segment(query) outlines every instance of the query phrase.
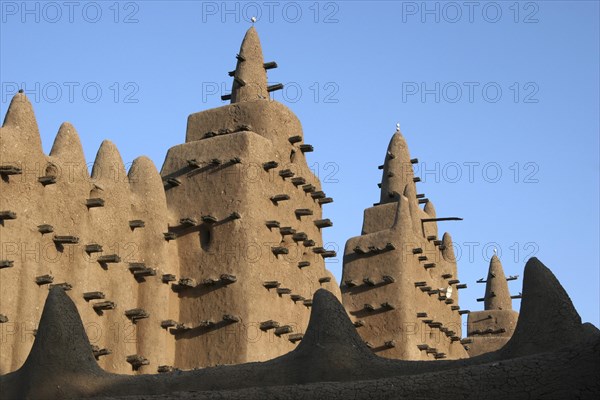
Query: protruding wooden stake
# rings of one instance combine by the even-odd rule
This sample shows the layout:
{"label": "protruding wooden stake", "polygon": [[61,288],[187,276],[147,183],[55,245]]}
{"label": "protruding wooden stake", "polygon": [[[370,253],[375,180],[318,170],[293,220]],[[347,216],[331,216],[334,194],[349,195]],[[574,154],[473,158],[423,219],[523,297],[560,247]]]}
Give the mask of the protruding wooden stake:
{"label": "protruding wooden stake", "polygon": [[183,287],[193,288],[197,286],[196,280],[192,278],[182,277],[184,278],[180,278],[177,285]]}
{"label": "protruding wooden stake", "polygon": [[292,239],[296,242],[307,240],[308,238],[307,234],[304,232],[298,232],[292,235]]}
{"label": "protruding wooden stake", "polygon": [[100,198],[90,198],[86,200],[86,205],[89,210],[89,208],[104,207],[105,203],[104,199]]}
{"label": "protruding wooden stake", "polygon": [[139,308],[135,308],[135,309],[126,310],[124,314],[129,319],[135,324],[138,320],[148,318],[149,314],[143,309]]}
{"label": "protruding wooden stake", "polygon": [[43,275],[41,276],[37,276],[35,279],[36,284],[40,286],[45,284],[49,284],[53,282],[54,281],[54,277],[51,275]]}
{"label": "protruding wooden stake", "polygon": [[363,282],[368,286],[375,286],[376,284],[376,282],[369,277],[365,277],[364,279],[363,277]]}
{"label": "protruding wooden stake", "polygon": [[19,167],[14,165],[10,165],[6,164],[7,165],[1,165],[0,168],[0,175],[7,176],[14,175],[18,175],[22,174],[22,169]]}
{"label": "protruding wooden stake", "polygon": [[110,349],[104,348],[99,348],[98,346],[94,345],[92,345],[92,351],[95,358],[97,361],[102,356],[108,355],[112,353]]}
{"label": "protruding wooden stake", "polygon": [[198,225],[198,223],[196,219],[189,217],[185,217],[187,218],[182,218],[179,220],[179,224],[182,226],[190,227]]}
{"label": "protruding wooden stake", "polygon": [[182,183],[179,179],[172,177],[171,178],[167,178],[165,181],[170,185],[174,187],[176,186],[180,186]]}
{"label": "protruding wooden stake", "polygon": [[311,197],[314,199],[321,199],[326,197],[326,196],[325,192],[321,191],[316,191],[311,193]]}
{"label": "protruding wooden stake", "polygon": [[296,232],[296,230],[291,227],[281,227],[280,229],[280,233],[282,236],[286,236],[295,234]]}
{"label": "protruding wooden stake", "polygon": [[99,311],[111,310],[115,308],[116,306],[115,302],[109,301],[101,301],[103,302],[98,302],[93,304],[92,306],[94,310],[98,312]]}
{"label": "protruding wooden stake", "polygon": [[271,229],[274,228],[279,228],[280,226],[280,222],[278,221],[272,220],[270,221],[266,221],[266,226]]}
{"label": "protruding wooden stake", "polygon": [[265,331],[272,329],[277,328],[281,325],[276,321],[272,320],[268,320],[260,323],[259,328],[264,331]]}
{"label": "protruding wooden stake", "polygon": [[290,178],[294,176],[295,174],[294,172],[289,169],[285,169],[280,171],[279,170],[279,175],[283,178]]}
{"label": "protruding wooden stake", "polygon": [[263,286],[268,289],[277,288],[281,285],[281,283],[277,281],[267,281],[263,283]]}
{"label": "protruding wooden stake", "polygon": [[305,184],[307,185],[303,185],[302,188],[304,192],[309,193],[314,192],[316,188],[314,185],[310,184]]}
{"label": "protruding wooden stake", "polygon": [[277,168],[279,164],[275,161],[270,161],[263,163],[263,168],[267,171],[271,169]]}
{"label": "protruding wooden stake", "polygon": [[105,298],[105,294],[103,292],[97,291],[92,291],[94,292],[89,292],[83,293],[83,297],[85,301],[89,302],[91,300],[96,300],[103,299]]}
{"label": "protruding wooden stake", "polygon": [[293,332],[293,330],[292,326],[288,325],[284,325],[275,329],[275,332],[274,332],[276,336],[280,336],[285,334]]}
{"label": "protruding wooden stake", "polygon": [[278,194],[273,196],[269,199],[274,203],[277,203],[282,201],[289,200],[290,198],[290,196],[286,194]]}
{"label": "protruding wooden stake", "polygon": [[142,220],[130,220],[129,223],[130,228],[133,230],[137,228],[144,228],[145,226],[145,222]]}
{"label": "protruding wooden stake", "polygon": [[223,320],[224,321],[228,323],[237,323],[241,321],[241,318],[237,316],[230,314],[224,314],[222,318]]}
{"label": "protruding wooden stake", "polygon": [[175,367],[168,365],[159,365],[157,369],[157,373],[170,373],[175,371],[176,369]]}
{"label": "protruding wooden stake", "polygon": [[275,247],[271,247],[271,250],[276,256],[280,254],[287,254],[290,252],[287,247],[279,246]]}
{"label": "protruding wooden stake", "polygon": [[43,234],[45,234],[54,232],[54,229],[52,225],[44,224],[40,225],[38,225],[38,231]]}
{"label": "protruding wooden stake", "polygon": [[288,340],[293,343],[295,343],[302,340],[304,335],[301,333],[297,333],[295,334],[291,334],[288,336]]}
{"label": "protruding wooden stake", "polygon": [[215,278],[206,278],[201,281],[201,284],[207,286],[213,286],[220,282],[220,280]]}
{"label": "protruding wooden stake", "polygon": [[323,219],[319,220],[315,220],[314,223],[319,229],[333,226],[333,224],[331,220],[329,219]]}
{"label": "protruding wooden stake", "polygon": [[235,275],[227,274],[221,274],[220,276],[220,280],[223,284],[227,285],[228,284],[234,283],[237,281],[237,277]]}
{"label": "protruding wooden stake", "polygon": [[164,232],[163,235],[165,240],[169,241],[177,239],[177,235],[173,232]]}
{"label": "protruding wooden stake", "polygon": [[93,243],[85,245],[85,249],[86,253],[90,254],[94,253],[98,253],[103,251],[103,247],[100,245],[96,243]]}
{"label": "protruding wooden stake", "polygon": [[281,90],[285,87],[284,86],[282,83],[278,83],[278,84],[271,85],[267,87],[267,92],[269,92],[269,93],[277,90]]}
{"label": "protruding wooden stake", "polygon": [[62,236],[56,235],[53,237],[53,241],[57,244],[76,244],[79,242],[79,238],[76,236]]}
{"label": "protruding wooden stake", "polygon": [[215,217],[211,215],[204,215],[200,217],[202,218],[201,219],[204,223],[211,224],[218,222],[218,219]]}
{"label": "protruding wooden stake", "polygon": [[97,260],[100,263],[118,263],[122,260],[121,259],[117,254],[111,254],[109,255],[103,255],[98,257]]}
{"label": "protruding wooden stake", "polygon": [[291,289],[287,288],[277,288],[276,291],[278,295],[291,294]]}
{"label": "protruding wooden stake", "polygon": [[141,367],[145,365],[149,365],[149,361],[144,357],[136,354],[137,355],[130,355],[126,357],[126,361],[132,365],[132,370],[136,371]]}
{"label": "protruding wooden stake", "polygon": [[295,177],[291,179],[291,182],[296,186],[298,186],[306,184],[306,179],[302,177]]}
{"label": "protruding wooden stake", "polygon": [[56,177],[56,176],[49,175],[47,176],[43,176],[38,178],[38,182],[45,186],[52,184],[55,184],[57,180]]}
{"label": "protruding wooden stake", "polygon": [[314,148],[312,145],[308,144],[301,144],[299,147],[302,153],[311,152],[315,151],[314,150]]}
{"label": "protruding wooden stake", "polygon": [[292,301],[296,302],[299,301],[304,301],[305,299],[304,297],[298,294],[292,294],[290,297]]}
{"label": "protruding wooden stake", "polygon": [[301,135],[296,135],[295,136],[289,137],[288,140],[291,144],[293,144],[301,142],[303,140]]}
{"label": "protruding wooden stake", "polygon": [[313,215],[313,211],[311,209],[307,209],[303,208],[305,209],[297,209],[296,208],[295,213],[297,217],[308,216]]}
{"label": "protruding wooden stake", "polygon": [[337,254],[334,250],[328,250],[320,254],[324,258],[334,258],[338,255]]}

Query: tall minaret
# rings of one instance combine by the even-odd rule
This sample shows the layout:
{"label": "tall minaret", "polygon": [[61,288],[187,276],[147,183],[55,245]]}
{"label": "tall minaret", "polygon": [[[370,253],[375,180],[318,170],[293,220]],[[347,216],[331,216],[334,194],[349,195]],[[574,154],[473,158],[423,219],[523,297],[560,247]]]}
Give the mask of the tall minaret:
{"label": "tall minaret", "polygon": [[170,148],[161,171],[165,185],[166,197],[171,217],[169,232],[178,249],[179,271],[171,287],[179,299],[179,315],[176,322],[186,329],[170,329],[176,348],[175,367],[188,368],[268,360],[293,350],[301,339],[308,322],[313,293],[322,286],[340,297],[338,284],[325,267],[325,259],[337,256],[335,251],[323,247],[322,230],[333,225],[330,220],[322,217],[323,207],[334,201],[323,192],[318,178],[310,171],[304,154],[314,148],[305,143],[301,123],[289,108],[269,98],[269,92],[283,86],[267,86],[266,70],[277,66],[274,62],[264,63],[260,42],[255,27],[250,27],[238,52],[236,69],[228,74],[234,78],[232,93],[221,98],[232,100],[230,104],[192,114],[188,119],[186,143]]}
{"label": "tall minaret", "polygon": [[260,41],[256,29],[252,26],[247,32],[244,38],[237,56],[237,64],[233,75],[234,81],[231,96],[231,103],[261,99],[268,99],[269,95],[267,89],[267,77],[264,65],[263,55]]}
{"label": "tall minaret", "polygon": [[518,313],[512,309],[512,299],[509,291],[508,284],[500,259],[495,254],[490,261],[486,283],[485,296],[477,301],[484,301],[484,311],[471,312],[468,317],[468,334],[472,341],[467,347],[470,356],[475,356],[484,353],[494,351],[504,346],[513,334],[518,318]]}
{"label": "tall minaret", "polygon": [[346,241],[341,291],[344,305],[363,339],[374,352],[382,357],[415,360],[454,359],[468,356],[461,343],[461,312],[458,302],[458,289],[467,287],[457,279],[457,269],[450,236],[446,233],[441,240],[437,235],[437,217],[432,203],[421,194],[417,194],[416,183],[420,180],[415,176],[412,165],[418,160],[411,159],[405,139],[398,126],[389,143],[383,166],[380,202],[365,210],[362,234]]}
{"label": "tall minaret", "polygon": [[512,300],[509,293],[508,284],[503,269],[502,265],[497,255],[494,255],[490,261],[486,285],[486,288],[484,300],[484,310],[512,310]]}

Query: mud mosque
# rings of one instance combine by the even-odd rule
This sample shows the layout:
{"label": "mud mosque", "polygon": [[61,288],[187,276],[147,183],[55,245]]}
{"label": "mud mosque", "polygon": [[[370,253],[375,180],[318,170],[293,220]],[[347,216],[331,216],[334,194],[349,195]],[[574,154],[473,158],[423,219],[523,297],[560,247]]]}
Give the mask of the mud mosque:
{"label": "mud mosque", "polygon": [[[14,95],[0,132],[0,393],[2,398],[185,398],[204,399],[221,398],[342,399],[350,393],[357,398],[439,397],[499,398],[596,398],[600,391],[600,334],[595,326],[582,323],[567,294],[548,268],[533,257],[525,266],[520,314],[512,308],[512,296],[499,258],[494,256],[490,262],[481,312],[461,309],[458,296],[467,283],[461,283],[449,232],[438,232],[437,222],[459,218],[437,215],[432,201],[420,193],[407,143],[397,128],[383,157],[380,201],[364,211],[362,232],[345,243],[341,283],[325,267],[325,259],[337,255],[323,246],[322,231],[334,224],[322,211],[335,201],[324,192],[317,177],[310,171],[304,154],[315,150],[306,141],[300,121],[289,108],[269,97],[282,84],[267,85],[267,72],[278,63],[264,60],[258,35],[253,26],[245,35],[230,76],[233,82],[229,105],[190,114],[184,143],[169,149],[160,173],[149,158],[138,157],[127,172],[115,144],[105,140],[99,148],[90,175],[76,128],[66,122],[61,125],[49,155],[44,154],[32,105],[23,92]],[[467,329],[463,332],[461,318],[468,313]]]}

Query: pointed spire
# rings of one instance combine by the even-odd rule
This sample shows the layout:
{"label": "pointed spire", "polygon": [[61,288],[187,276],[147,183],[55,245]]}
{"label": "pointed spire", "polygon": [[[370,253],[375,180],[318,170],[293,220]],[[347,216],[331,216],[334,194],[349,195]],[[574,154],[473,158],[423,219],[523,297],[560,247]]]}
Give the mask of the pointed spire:
{"label": "pointed spire", "polygon": [[59,285],[49,290],[43,310],[33,345],[27,359],[20,369],[6,376],[11,377],[2,383],[2,393],[7,398],[80,398],[85,397],[84,393],[90,390],[94,385],[83,388],[80,382],[99,382],[108,375],[98,365],[94,357],[91,345],[76,307],[74,303]]}
{"label": "pointed spire", "polygon": [[145,204],[149,206],[149,211],[163,212],[166,207],[166,198],[161,177],[153,162],[147,156],[140,156],[134,160],[128,174],[129,181],[132,192],[143,198]]}
{"label": "pointed spire", "polygon": [[[430,236],[436,236],[437,238],[438,233],[438,229],[437,222],[432,222],[424,224],[425,237]],[[427,201],[429,202],[425,203],[424,212],[431,218],[436,218],[436,211],[434,205],[432,201]]]}
{"label": "pointed spire", "polygon": [[77,167],[81,167],[87,169],[83,150],[78,133],[73,125],[68,122],[62,123],[56,136],[49,156],[57,157],[63,161],[67,161],[77,163]]}
{"label": "pointed spire", "polygon": [[[2,127],[19,129],[18,135],[12,138],[4,137],[5,141],[15,141],[19,144],[16,147],[26,146],[27,152],[33,149],[38,150],[41,154],[42,148],[41,139],[32,104],[24,93],[20,92],[13,97],[6,113]],[[10,144],[14,146],[15,143]]]}
{"label": "pointed spire", "polygon": [[232,92],[231,97],[231,103],[256,100],[261,99],[269,99],[269,95],[267,89],[267,78],[265,69],[261,44],[256,30],[253,25],[247,32],[241,45],[235,72]]}
{"label": "pointed spire", "polygon": [[94,357],[90,343],[75,305],[66,293],[63,288],[56,286],[49,290],[42,314],[33,346],[23,368],[41,368],[55,372],[59,370],[66,374],[70,372],[78,374],[82,372],[95,373],[102,373]]}
{"label": "pointed spire", "polygon": [[493,255],[490,261],[486,287],[484,306],[485,310],[512,310],[512,302],[506,279],[501,262],[497,256]]}
{"label": "pointed spire", "polygon": [[398,204],[396,214],[396,218],[392,227],[392,229],[398,231],[402,233],[409,232],[413,229],[413,221],[411,217],[409,203],[407,197],[401,194]]}
{"label": "pointed spire", "polygon": [[25,130],[29,130],[38,134],[39,136],[39,132],[32,104],[24,93],[20,92],[13,96],[4,120],[3,126],[19,127]]}
{"label": "pointed spire", "polygon": [[[324,289],[319,289],[314,294],[310,319],[303,338],[296,350],[283,357],[293,361],[300,362],[308,367],[305,371],[316,376],[324,372],[312,369],[318,366],[326,370],[330,368],[352,368],[352,366],[358,366],[375,358],[374,354],[368,349],[358,334],[356,329],[348,317],[346,311],[334,294]],[[344,363],[337,361],[342,353],[344,357]]]}
{"label": "pointed spire", "polygon": [[580,342],[594,336],[598,340],[597,333],[591,331],[581,323],[581,318],[574,307],[570,298],[560,283],[551,271],[535,257],[529,259],[525,266],[523,280],[523,295],[518,322],[513,335],[510,340],[500,351],[503,358],[521,357],[526,355],[551,351]]}
{"label": "pointed spire", "polygon": [[450,234],[447,232],[445,232],[442,238],[442,246],[444,246],[442,252],[443,259],[449,262],[455,263],[456,262],[456,258],[453,246],[452,238]]}
{"label": "pointed spire", "polygon": [[436,211],[434,205],[432,201],[428,201],[425,205],[424,210],[431,218],[435,218],[436,216]]}
{"label": "pointed spire", "polygon": [[417,237],[422,235],[422,225],[420,222],[421,217],[420,216],[421,211],[416,197],[416,189],[414,183],[407,183],[404,188],[403,192],[403,196],[407,199],[408,211],[410,215],[412,222],[412,226],[413,232]]}
{"label": "pointed spire", "polygon": [[97,153],[92,170],[92,180],[107,181],[120,182],[124,181],[126,176],[124,164],[117,148],[110,140],[104,140],[101,145]]}
{"label": "pointed spire", "polygon": [[407,144],[401,132],[397,130],[392,137],[389,144],[386,155],[383,170],[383,176],[381,186],[381,191],[380,202],[381,204],[398,201],[399,196],[403,193],[405,186],[410,182],[413,186],[412,179],[413,173]]}

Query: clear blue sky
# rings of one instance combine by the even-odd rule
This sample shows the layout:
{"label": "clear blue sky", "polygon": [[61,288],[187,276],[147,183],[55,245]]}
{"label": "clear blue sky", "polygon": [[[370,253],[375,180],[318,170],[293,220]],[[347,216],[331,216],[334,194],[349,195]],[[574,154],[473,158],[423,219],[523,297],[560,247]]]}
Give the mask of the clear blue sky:
{"label": "clear blue sky", "polygon": [[[229,92],[232,83],[226,73],[235,66],[235,56],[251,16],[259,16],[256,26],[261,37],[266,60],[277,60],[279,68],[269,72],[269,81],[286,83],[286,92],[277,92],[274,98],[288,105],[302,120],[306,142],[316,146],[308,158],[336,203],[326,206],[325,216],[334,220],[334,227],[326,231],[325,240],[338,245],[340,257],[328,264],[339,280],[341,272],[341,255],[346,239],[360,233],[363,209],[378,201],[381,165],[389,139],[399,121],[413,156],[420,159],[418,190],[433,200],[439,216],[461,216],[465,221],[440,224],[440,230],[450,230],[459,250],[459,278],[470,286],[460,294],[462,308],[479,309],[484,287],[474,282],[485,275],[493,246],[499,249],[506,273],[521,275],[527,257],[534,254],[550,267],[567,289],[583,319],[599,325],[599,7],[597,1],[479,2],[357,2],[210,2],[174,1],[40,2],[2,1],[0,52],[1,112],[2,119],[13,93],[22,85],[34,104],[46,153],[62,121],[70,121],[77,127],[90,163],[104,137],[116,143],[126,163],[144,153],[160,168],[167,149],[184,141],[186,118],[191,113],[222,105],[220,94]],[[520,292],[521,279],[510,283],[512,293]]]}

